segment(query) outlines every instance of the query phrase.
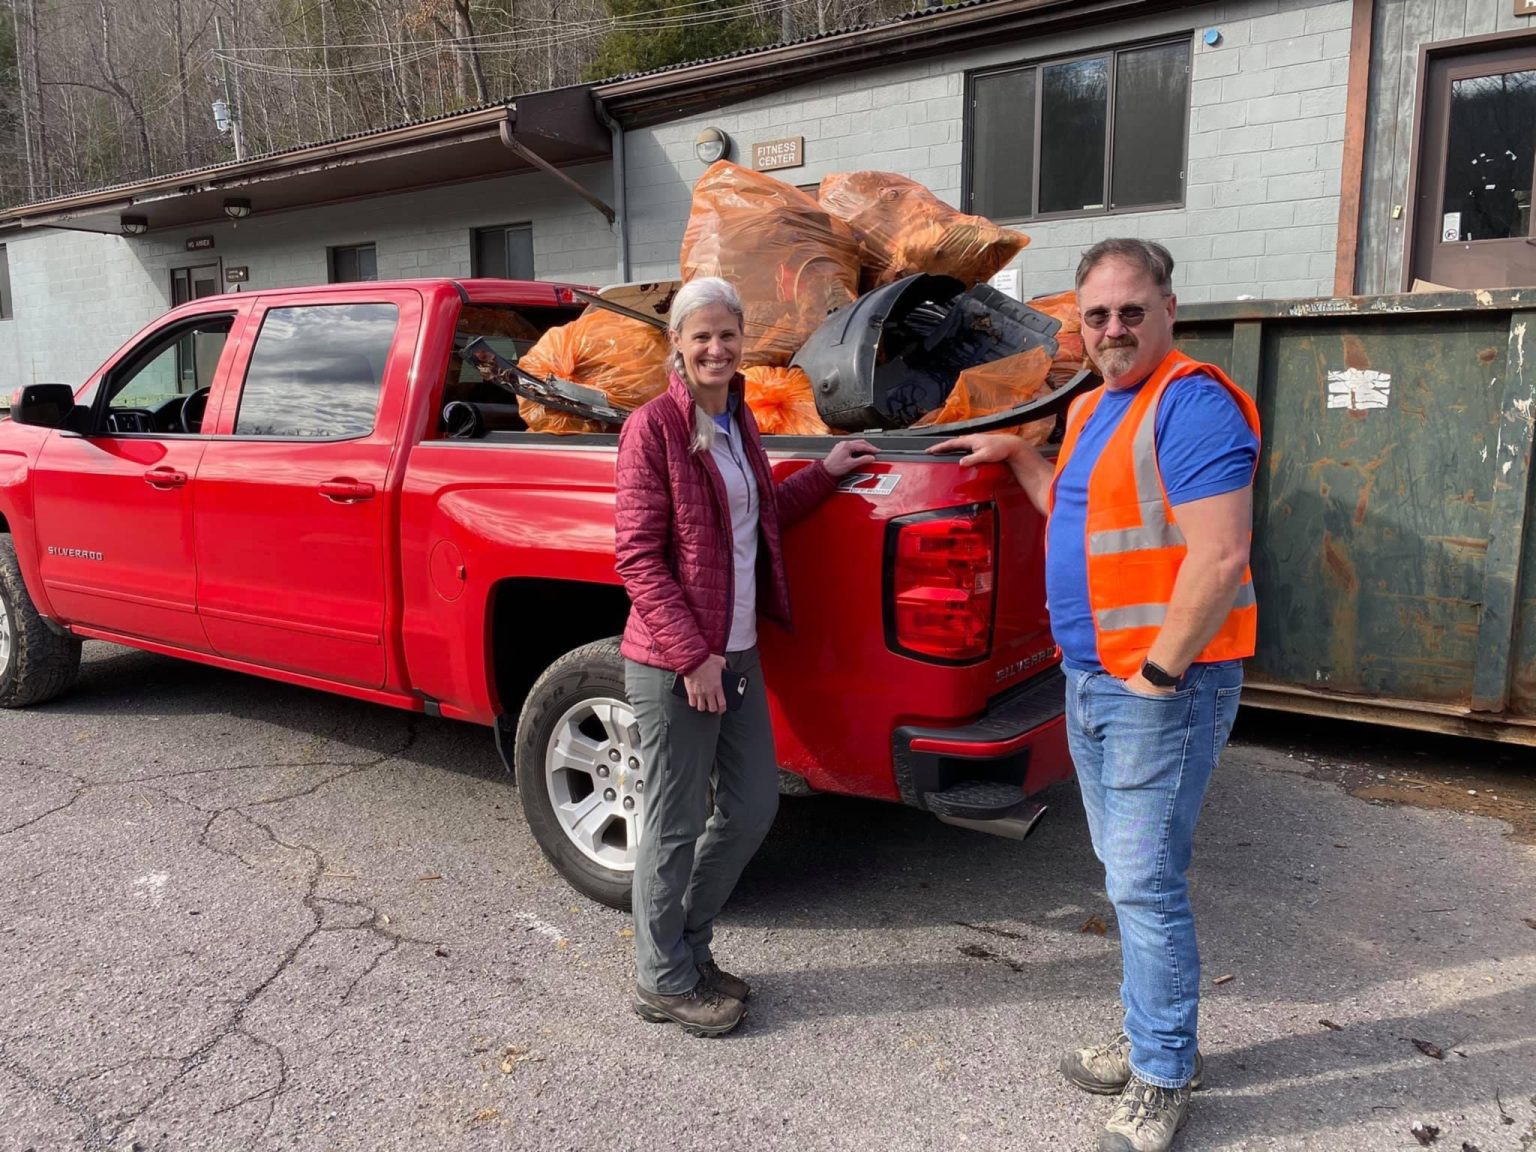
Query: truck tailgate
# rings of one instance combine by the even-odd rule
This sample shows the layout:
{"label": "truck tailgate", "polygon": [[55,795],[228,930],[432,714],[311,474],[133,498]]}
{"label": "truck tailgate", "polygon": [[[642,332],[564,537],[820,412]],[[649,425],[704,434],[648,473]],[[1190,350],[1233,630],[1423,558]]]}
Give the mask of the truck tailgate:
{"label": "truck tailgate", "polygon": [[[1057,658],[1045,608],[1043,520],[1002,466],[962,467],[955,458],[929,457],[909,439],[876,439],[883,453],[810,517],[785,535],[794,613],[794,636],[766,623],[760,632],[768,686],[777,717],[779,762],[820,789],[901,799],[890,770],[893,727],[954,728],[980,718],[997,697],[1051,669]],[[987,652],[959,661],[906,652],[891,628],[893,538],[905,524],[931,517],[943,519],[946,512],[962,515],[990,514],[995,531],[993,618]],[[768,440],[778,476],[824,454],[827,442]]]}

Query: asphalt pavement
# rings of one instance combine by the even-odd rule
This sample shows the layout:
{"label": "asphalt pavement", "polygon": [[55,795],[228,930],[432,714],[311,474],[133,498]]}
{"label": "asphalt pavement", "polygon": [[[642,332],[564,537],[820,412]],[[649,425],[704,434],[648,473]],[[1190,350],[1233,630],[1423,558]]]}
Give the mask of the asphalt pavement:
{"label": "asphalt pavement", "polygon": [[[740,1033],[706,1042],[631,1014],[632,936],[627,917],[584,900],[561,882],[534,845],[487,731],[94,643],[76,691],[47,707],[0,715],[0,1044],[0,1152],[314,1150],[1090,1149],[1111,1102],[1071,1090],[1054,1070],[1064,1047],[1110,1036],[1117,1026],[1118,935],[1072,785],[1053,790],[1043,826],[1023,845],[949,827],[903,807],[829,797],[789,800],[721,923],[716,956],[756,986]],[[1398,762],[1451,781],[1495,762],[1536,776],[1536,755],[1304,720],[1244,720],[1213,785],[1197,843],[1193,891],[1204,956],[1202,1039],[1207,1074],[1179,1149],[1414,1149],[1430,1136],[1436,1149],[1536,1151],[1536,850],[1494,817],[1357,798],[1336,780],[1357,754],[1387,775]]]}

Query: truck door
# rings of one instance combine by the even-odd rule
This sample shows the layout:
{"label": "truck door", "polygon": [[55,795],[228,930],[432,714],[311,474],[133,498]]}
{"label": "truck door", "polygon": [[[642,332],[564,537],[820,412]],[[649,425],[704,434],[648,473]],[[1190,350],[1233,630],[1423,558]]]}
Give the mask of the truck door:
{"label": "truck door", "polygon": [[422,306],[419,292],[384,288],[376,292],[289,294],[256,303],[248,356],[232,367],[231,399],[220,409],[218,436],[209,443],[200,468],[196,511],[198,606],[211,645],[220,655],[346,683],[376,688],[386,681],[386,566],[395,557],[396,496],[385,485],[407,391]]}
{"label": "truck door", "polygon": [[[221,383],[236,355],[247,304],[233,304],[226,310],[173,320],[152,329],[120,352],[104,370],[92,394],[90,429],[85,435],[59,431],[48,438],[34,471],[40,571],[51,604],[69,622],[204,651],[209,647],[196,613],[192,506],[195,477],[208,440],[202,421],[215,385]],[[183,372],[186,349],[196,349],[190,372]]]}

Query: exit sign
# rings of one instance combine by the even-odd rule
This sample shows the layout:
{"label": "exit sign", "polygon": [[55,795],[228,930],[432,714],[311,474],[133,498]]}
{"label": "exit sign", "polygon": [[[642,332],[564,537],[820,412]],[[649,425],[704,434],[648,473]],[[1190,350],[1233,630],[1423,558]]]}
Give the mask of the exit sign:
{"label": "exit sign", "polygon": [[1513,0],[1514,10],[1514,15],[1518,17],[1523,16],[1536,16],[1536,0]]}

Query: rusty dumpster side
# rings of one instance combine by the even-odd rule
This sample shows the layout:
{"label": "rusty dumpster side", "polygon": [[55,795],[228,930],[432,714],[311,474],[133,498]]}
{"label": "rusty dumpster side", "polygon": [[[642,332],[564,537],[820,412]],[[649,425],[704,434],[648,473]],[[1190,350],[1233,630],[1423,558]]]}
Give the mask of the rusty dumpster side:
{"label": "rusty dumpster side", "polygon": [[1265,439],[1256,485],[1253,571],[1260,607],[1258,652],[1249,665],[1248,704],[1536,745],[1536,528],[1530,516],[1536,362],[1536,289],[1207,304],[1181,307],[1175,336],[1185,353],[1223,367],[1259,403]]}

